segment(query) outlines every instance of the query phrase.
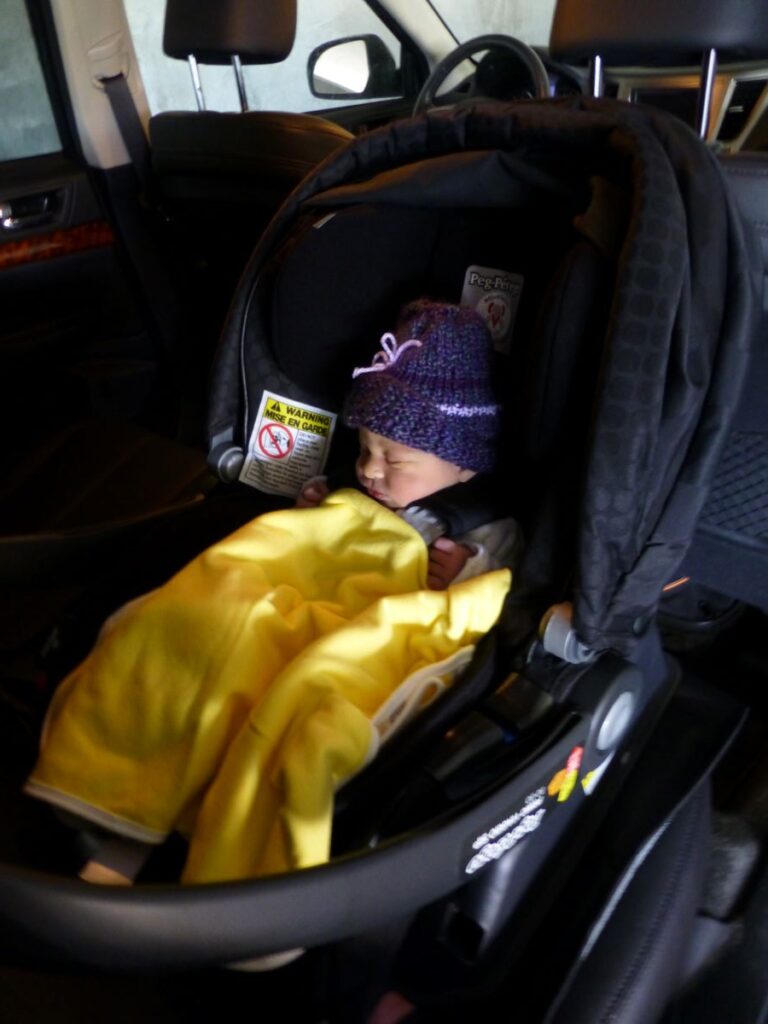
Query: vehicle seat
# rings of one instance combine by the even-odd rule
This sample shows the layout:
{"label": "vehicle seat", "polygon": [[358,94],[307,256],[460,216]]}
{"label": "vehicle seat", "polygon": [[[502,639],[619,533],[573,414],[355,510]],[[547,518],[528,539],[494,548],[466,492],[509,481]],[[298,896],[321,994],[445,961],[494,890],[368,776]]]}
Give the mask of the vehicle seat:
{"label": "vehicle seat", "polygon": [[[391,840],[317,869],[250,882],[172,889],[91,892],[59,879],[40,879],[10,868],[0,873],[5,933],[36,952],[45,932],[46,951],[86,963],[122,967],[201,966],[400,927],[422,906],[443,968],[435,988],[452,1000],[452,986],[483,979],[486,952],[504,965],[526,945],[528,918],[547,915],[552,947],[569,926],[556,905],[574,861],[584,852],[591,825],[619,791],[668,693],[674,673],[660,652],[651,616],[633,630],[635,617],[607,605],[605,589],[632,576],[652,609],[659,594],[659,562],[646,572],[621,574],[595,551],[601,538],[592,533],[569,554],[578,569],[603,571],[605,588],[576,575],[568,584],[602,650],[624,640],[634,662],[609,654],[590,663],[568,664],[531,643],[521,644],[514,662],[494,632],[462,684],[488,697],[483,714],[505,759],[521,735],[526,753],[512,771],[485,762],[472,799],[457,785],[452,809],[424,827],[423,819]],[[520,348],[513,344],[504,380],[513,395],[525,395],[527,355],[543,374],[553,354],[563,374],[573,354],[556,351],[572,325],[567,301],[559,312],[547,287],[566,278],[578,284],[582,245],[571,216],[586,211],[590,192],[568,189],[575,167],[587,178],[593,149],[625,129],[627,139],[675,132],[667,118],[629,117],[615,105],[580,100],[428,115],[362,138],[322,168],[290,198],[263,238],[236,296],[217,367],[211,413],[212,463],[235,478],[265,391],[287,389],[293,401],[338,403],[353,365],[370,353],[401,302],[423,292],[456,300],[470,260],[486,260],[508,271],[523,268],[526,278],[519,308]],[[554,460],[572,442],[568,388],[545,388],[528,398],[533,409],[523,460]],[[579,413],[583,445],[615,441],[615,407],[593,415],[595,391],[585,388]],[[682,132],[675,140],[701,162],[696,172],[712,187],[719,243],[728,228],[731,204],[709,162]],[[634,429],[666,419],[667,364],[676,368],[680,350],[671,344],[651,368],[660,371],[655,406],[638,408]],[[549,680],[546,696],[557,707],[554,732],[525,734],[526,700]],[[615,701],[642,693],[642,709],[630,734],[602,728]],[[594,501],[632,513],[648,495],[625,491],[608,471]],[[530,144],[533,134],[550,142],[589,136],[584,165],[572,160],[575,150],[541,155]],[[597,390],[627,395],[609,342],[601,353]],[[741,369],[742,338],[736,328],[726,333],[715,374],[719,385],[729,365]],[[553,802],[542,827],[512,831],[532,802],[547,793]],[[673,301],[648,343],[669,342],[680,308]],[[652,551],[670,557],[668,537],[654,533],[655,522],[639,539]],[[477,850],[499,837],[510,841],[490,844],[499,857],[470,877]],[[575,521],[593,508],[570,486],[566,513]],[[677,200],[691,216],[676,226],[695,243],[702,225],[678,194]],[[565,327],[551,335],[535,326],[545,305]],[[677,744],[697,782],[711,769],[712,756],[697,763]],[[657,193],[674,176],[656,148]],[[729,296],[748,322],[752,296],[743,290]],[[510,480],[522,473],[512,444],[503,451]],[[700,270],[685,249],[675,267],[688,285],[687,269]],[[333,458],[343,461],[353,439],[338,432]],[[414,941],[420,969],[429,965],[428,941]],[[572,794],[548,787],[567,773],[572,775]],[[459,757],[485,756],[480,742],[456,750]],[[522,984],[514,993],[516,1010],[536,986]],[[657,812],[657,793],[644,768],[640,776]],[[590,452],[575,444],[581,480]],[[332,251],[343,252],[344,275],[326,257]],[[560,203],[568,215],[560,235],[555,234]],[[699,405],[682,418],[695,430]],[[59,926],[52,937],[42,921],[48,914]],[[663,822],[676,806],[677,792],[660,814]],[[117,938],[111,947],[104,940],[107,921]],[[541,674],[532,680],[513,671],[523,667]],[[716,353],[695,349],[708,367]],[[704,346],[717,324],[692,342]],[[630,267],[620,284],[631,291]],[[545,582],[557,592],[560,582],[547,575]],[[653,756],[649,776],[665,758]],[[619,798],[623,819],[633,815]],[[514,161],[517,143],[526,158]],[[325,274],[335,276],[332,296]]]}
{"label": "vehicle seat", "polygon": [[[343,128],[320,116],[274,111],[250,111],[244,103],[241,114],[205,110],[161,112],[152,117],[148,126],[153,169],[160,201],[178,245],[179,254],[194,275],[193,290],[205,282],[206,298],[204,316],[210,317],[214,331],[219,328],[238,277],[262,230],[285,197],[318,163],[353,137]],[[294,43],[296,16],[295,0],[256,4],[235,0],[167,0],[163,44],[167,56],[212,65],[230,64],[236,56],[239,64],[272,64],[286,59]]]}
{"label": "vehicle seat", "polygon": [[[767,316],[762,268],[768,268],[765,226],[768,217],[765,156],[750,153],[724,157],[720,161],[736,205],[748,227],[741,242],[749,250],[746,285],[755,297],[752,326],[745,338],[749,351],[743,385],[734,390],[724,406],[729,408],[730,428],[720,444],[719,455],[705,467],[707,496],[701,505],[692,540],[660,603],[658,621],[672,649],[685,650],[712,639],[733,623],[742,601],[768,611],[766,540],[768,536],[768,428],[764,397],[768,381]],[[654,854],[655,876],[637,861],[632,868],[636,873],[585,942],[568,980],[546,1020],[550,1024],[612,1018],[635,1022],[677,1019],[677,1003],[669,1003],[690,982],[691,949],[697,949],[698,962],[717,953],[716,944],[707,934],[706,887],[716,873],[730,871],[711,851],[709,866],[702,863],[701,850],[716,851],[707,796],[695,791],[655,836],[668,846],[666,853]],[[622,0],[600,10],[582,0],[558,0],[550,44],[551,55],[571,65],[601,60],[607,66],[705,66],[713,50],[721,61],[762,59],[768,51],[768,21],[763,8],[747,0],[725,6],[717,2],[638,5]],[[666,744],[658,747],[666,758],[689,724],[685,713]],[[654,799],[664,785],[643,789],[632,813],[642,813],[643,801]],[[716,700],[716,696],[693,688],[694,700]]]}
{"label": "vehicle seat", "polygon": [[[688,577],[717,592],[768,612],[768,410],[765,399],[768,388],[768,309],[764,300],[761,329],[751,355],[748,378],[727,443],[715,471],[709,496],[699,521],[692,545],[680,568],[680,577]],[[743,215],[753,225],[760,247],[757,265],[763,268],[763,280],[758,284],[763,295],[768,277],[768,192],[764,186],[768,177],[768,155],[761,152],[741,152],[721,158],[722,165]]]}
{"label": "vehicle seat", "polygon": [[152,571],[140,545],[151,547],[163,536],[170,538],[188,516],[199,517],[203,499],[215,485],[201,451],[145,429],[139,424],[117,420],[82,418],[58,429],[56,434],[31,446],[7,469],[0,487],[0,658],[13,655],[36,638],[44,638],[59,615],[75,601],[81,590],[101,581],[117,578],[130,565],[131,551],[139,559],[132,568]]}
{"label": "vehicle seat", "polygon": [[[111,418],[95,420],[81,416],[50,435],[18,442],[3,460],[2,513],[0,520],[0,597],[7,612],[0,636],[0,650],[9,652],[45,633],[81,587],[116,571],[119,559],[128,567],[140,542],[170,550],[160,537],[178,536],[179,518],[191,513],[201,530],[197,543],[204,545],[228,528],[209,530],[199,499],[216,485],[200,450],[135,424]],[[187,348],[174,337],[180,356],[171,373],[193,377],[186,416],[197,412],[196,381],[202,378],[236,280],[266,221],[295,184],[324,157],[352,137],[345,130],[322,118],[296,114],[252,112],[235,114],[202,111],[159,114],[150,124],[154,173],[149,189],[170,219],[172,264],[186,268],[175,276],[186,304]],[[207,63],[228,63],[236,52],[244,62],[268,63],[283,59],[292,47],[295,29],[295,3],[257,5],[232,2],[187,3],[170,1],[166,12],[165,49],[170,55],[186,59],[190,53]],[[181,561],[195,553],[193,538],[178,548]],[[232,507],[223,516],[232,527],[239,517]],[[207,339],[206,351],[198,353],[197,338]],[[198,436],[195,424],[187,423],[188,434]],[[167,562],[166,572],[179,567]]]}
{"label": "vehicle seat", "polygon": [[[711,488],[691,545],[660,607],[661,623],[670,650],[690,650],[709,645],[751,606],[768,613],[768,414],[765,397],[768,381],[768,306],[763,302],[761,330],[751,353],[749,374],[726,445],[713,475]],[[744,217],[752,224],[760,251],[754,263],[763,269],[763,280],[757,286],[766,295],[765,282],[768,278],[768,193],[764,187],[768,173],[768,156],[763,152],[741,151],[721,157],[721,164]]]}

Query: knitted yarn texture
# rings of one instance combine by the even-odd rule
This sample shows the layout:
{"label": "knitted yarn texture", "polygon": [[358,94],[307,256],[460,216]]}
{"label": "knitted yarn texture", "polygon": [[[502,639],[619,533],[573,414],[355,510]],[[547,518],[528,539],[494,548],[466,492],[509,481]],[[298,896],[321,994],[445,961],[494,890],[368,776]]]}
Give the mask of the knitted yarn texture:
{"label": "knitted yarn texture", "polygon": [[382,336],[382,347],[368,367],[358,367],[353,374],[354,381],[344,409],[344,422],[351,427],[362,427],[407,446],[434,454],[460,467],[483,473],[494,469],[495,447],[499,423],[499,405],[492,389],[492,340],[481,315],[467,308],[420,299],[404,307],[395,333]]}

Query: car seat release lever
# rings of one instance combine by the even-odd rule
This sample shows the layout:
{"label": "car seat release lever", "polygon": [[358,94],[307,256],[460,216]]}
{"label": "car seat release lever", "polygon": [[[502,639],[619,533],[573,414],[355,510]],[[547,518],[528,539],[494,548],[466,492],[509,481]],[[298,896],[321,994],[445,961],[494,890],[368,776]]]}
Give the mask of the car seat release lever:
{"label": "car seat release lever", "polygon": [[[457,772],[462,775],[474,766],[473,775],[483,776],[483,766],[490,767],[496,764],[504,749],[508,749],[545,718],[555,703],[550,695],[518,673],[512,673],[504,681],[478,708],[467,715],[446,733],[443,741],[426,766],[427,773],[438,782],[458,783]],[[477,778],[473,776],[472,784],[477,785]]]}
{"label": "car seat release lever", "polygon": [[519,673],[511,673],[504,681],[483,703],[483,708],[490,717],[506,727],[512,726],[519,732],[523,732],[542,719],[554,704],[554,698],[542,688]]}
{"label": "car seat release lever", "polygon": [[564,602],[550,607],[543,617],[539,629],[542,645],[546,652],[572,664],[583,664],[594,660],[597,654],[579,640],[573,625],[573,605],[569,602]]}
{"label": "car seat release lever", "polygon": [[517,673],[511,673],[501,685],[474,710],[466,714],[447,730],[419,769],[410,774],[407,789],[402,790],[378,825],[376,839],[397,834],[475,794],[507,773],[525,767],[533,754],[549,747],[572,717],[572,712],[550,714],[557,710],[555,700],[538,686]]}

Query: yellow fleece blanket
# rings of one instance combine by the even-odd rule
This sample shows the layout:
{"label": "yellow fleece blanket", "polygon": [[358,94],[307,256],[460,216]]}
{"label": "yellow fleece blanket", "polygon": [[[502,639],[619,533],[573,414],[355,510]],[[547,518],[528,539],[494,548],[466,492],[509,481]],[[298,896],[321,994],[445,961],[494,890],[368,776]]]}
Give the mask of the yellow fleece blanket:
{"label": "yellow fleece blanket", "polygon": [[419,535],[392,512],[358,492],[340,490],[315,509],[279,511],[263,515],[200,555],[165,585],[123,608],[106,624],[92,653],[57,689],[49,714],[40,758],[27,784],[28,792],[136,839],[158,842],[174,828],[191,839],[184,881],[195,882],[251,877],[320,863],[328,858],[334,788],[361,768],[377,746],[371,718],[407,676],[476,641],[496,621],[511,578],[507,569],[472,579],[440,592],[426,590],[427,551]]}

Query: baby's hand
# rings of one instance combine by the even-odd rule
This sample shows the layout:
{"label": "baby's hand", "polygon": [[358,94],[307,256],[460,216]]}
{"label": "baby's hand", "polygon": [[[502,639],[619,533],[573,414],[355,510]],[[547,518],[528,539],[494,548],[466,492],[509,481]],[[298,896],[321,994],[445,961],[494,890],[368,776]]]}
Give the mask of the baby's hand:
{"label": "baby's hand", "polygon": [[296,499],[295,507],[300,508],[313,508],[320,504],[330,492],[330,490],[325,479],[321,477],[315,477],[306,482]]}
{"label": "baby's hand", "polygon": [[445,590],[461,571],[472,553],[469,548],[446,537],[438,537],[429,548],[428,575],[427,581],[429,589],[438,590]]}

